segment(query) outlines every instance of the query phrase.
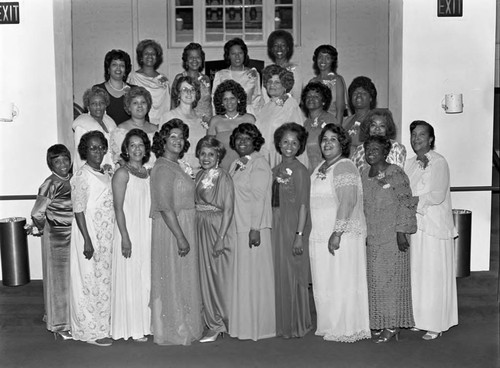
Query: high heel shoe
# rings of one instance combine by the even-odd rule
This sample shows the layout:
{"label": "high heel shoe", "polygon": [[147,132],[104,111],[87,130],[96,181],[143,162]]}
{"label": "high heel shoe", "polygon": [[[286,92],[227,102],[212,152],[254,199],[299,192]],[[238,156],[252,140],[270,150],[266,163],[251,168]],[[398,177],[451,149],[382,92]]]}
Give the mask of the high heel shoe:
{"label": "high heel shoe", "polygon": [[68,331],[57,331],[52,334],[54,334],[54,338],[56,341],[59,336],[64,341],[68,340],[72,340],[73,338],[71,333],[68,329]]}
{"label": "high heel shoe", "polygon": [[442,332],[439,332],[427,331],[425,335],[422,336],[422,339],[427,340],[432,340],[436,339],[441,336],[442,336]]}
{"label": "high heel shoe", "polygon": [[371,331],[372,337],[379,337],[383,331],[383,329],[372,329]]}
{"label": "high heel shoe", "polygon": [[223,338],[223,332],[220,332],[208,331],[206,335],[200,339],[200,343],[212,342],[216,341],[219,335]]}
{"label": "high heel shoe", "polygon": [[391,329],[388,328],[384,329],[380,336],[379,335],[378,339],[374,340],[375,343],[385,343],[389,342],[392,338],[394,335],[397,342],[398,340],[399,342],[399,336],[400,330],[399,328]]}

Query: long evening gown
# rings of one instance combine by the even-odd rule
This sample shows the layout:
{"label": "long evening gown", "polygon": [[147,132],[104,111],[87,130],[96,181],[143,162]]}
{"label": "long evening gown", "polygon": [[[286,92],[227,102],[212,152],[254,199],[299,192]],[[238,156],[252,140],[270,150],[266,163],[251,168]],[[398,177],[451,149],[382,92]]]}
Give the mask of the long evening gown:
{"label": "long evening gown", "polygon": [[[276,304],[276,334],[287,338],[294,337],[302,337],[311,330],[312,326],[309,304],[309,268],[310,270],[308,240],[311,228],[309,215],[310,179],[308,169],[297,160],[287,163],[283,163],[273,169],[273,214],[272,237],[275,280]],[[303,204],[306,208],[308,218],[305,225],[302,238],[303,254],[295,256],[291,253],[299,221],[299,210]],[[284,182],[279,183],[277,178]]]}
{"label": "long evening gown", "polygon": [[42,245],[43,285],[45,312],[44,319],[48,330],[53,332],[60,331],[66,331],[70,329],[69,291],[70,273],[70,251],[71,229],[73,214],[71,199],[71,186],[69,180],[63,180],[53,174],[44,181],[39,190],[36,201],[31,213],[33,223],[39,230],[43,230]]}
{"label": "long evening gown", "polygon": [[[253,152],[250,159],[244,169],[240,168],[236,171],[236,161],[231,165],[230,174],[233,178],[235,193],[235,207],[234,218],[237,234],[235,253],[231,317],[229,334],[233,337],[256,340],[275,336],[275,306],[274,275],[272,255],[271,230],[272,223],[271,190],[272,172],[265,158],[258,152]],[[256,247],[249,248],[249,233],[252,228],[260,231],[261,245]]]}
{"label": "long evening gown", "polygon": [[[156,162],[151,173],[151,194],[152,240],[151,297],[150,301],[152,324],[152,332],[154,336],[154,342],[161,345],[189,345],[194,341],[200,339],[203,331],[202,318],[202,306],[199,279],[198,247],[195,241],[195,226],[194,181],[182,170],[178,164],[160,156]],[[182,258],[178,253],[177,239],[163,219],[161,212],[173,211],[190,247],[189,253]]]}
{"label": "long evening gown", "polygon": [[94,252],[90,261],[83,256],[84,246],[84,238],[74,219],[72,226],[70,260],[70,272],[71,276],[70,291],[71,329],[74,340],[91,341],[110,336],[111,282],[111,270],[113,233],[115,220],[110,175],[95,171],[86,164],[71,179],[73,209],[75,213],[84,212],[87,228],[93,244]]}
{"label": "long evening gown", "polygon": [[411,280],[413,309],[415,320],[415,327],[424,330],[436,332],[446,331],[451,327],[458,324],[458,313],[454,239],[457,235],[453,222],[449,170],[446,160],[443,156],[436,152],[431,150],[426,155],[430,161],[425,170],[415,156],[408,160],[405,169],[408,175],[413,194],[419,197],[417,212],[418,231],[411,236]]}
{"label": "long evening gown", "polygon": [[223,213],[226,206],[234,206],[234,189],[232,179],[225,170],[218,168],[200,172],[197,177],[195,199],[196,206],[197,242],[199,248],[200,280],[203,305],[203,319],[209,330],[216,332],[225,332],[229,331],[233,272],[234,254],[234,249],[236,242],[235,226],[233,221],[224,236],[224,253],[217,257],[213,257],[213,247],[218,238],[223,217]]}
{"label": "long evening gown", "polygon": [[113,339],[128,338],[138,339],[151,333],[151,314],[149,306],[151,287],[151,224],[150,213],[151,199],[149,178],[140,178],[130,173],[127,185],[123,206],[127,229],[132,246],[131,258],[125,258],[122,254],[121,235],[117,225],[115,227],[115,233],[113,247],[112,287],[111,324],[111,334]]}
{"label": "long evening gown", "polygon": [[[366,257],[365,248],[366,226],[363,211],[363,196],[361,182],[358,171],[350,160],[342,159],[329,167],[324,175],[318,172],[320,166],[316,168],[311,176],[311,196],[310,200],[312,227],[310,242],[311,271],[317,315],[317,334],[327,340],[343,342],[353,342],[370,337],[368,297],[366,270]],[[333,256],[328,249],[329,239],[333,231],[343,232],[340,243],[340,247]]]}
{"label": "long evening gown", "polygon": [[367,270],[370,312],[370,329],[378,329],[414,326],[412,306],[410,276],[410,251],[403,252],[399,250],[397,242],[397,232],[412,233],[416,232],[416,220],[415,213],[417,202],[412,196],[407,176],[402,169],[395,165],[390,165],[385,171],[383,178],[368,176],[369,168],[364,169],[361,174],[363,183],[364,201],[364,208],[367,224]]}

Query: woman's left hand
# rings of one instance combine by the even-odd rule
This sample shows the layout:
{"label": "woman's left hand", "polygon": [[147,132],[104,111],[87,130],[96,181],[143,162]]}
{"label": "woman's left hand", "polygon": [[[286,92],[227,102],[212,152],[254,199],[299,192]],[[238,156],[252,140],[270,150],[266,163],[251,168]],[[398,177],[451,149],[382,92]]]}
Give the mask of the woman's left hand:
{"label": "woman's left hand", "polygon": [[249,233],[249,245],[251,249],[253,245],[254,246],[256,247],[260,246],[261,239],[260,238],[260,232],[261,231],[252,229]]}
{"label": "woman's left hand", "polygon": [[399,250],[405,253],[410,246],[407,239],[406,234],[401,232],[397,232],[397,242]]}
{"label": "woman's left hand", "polygon": [[293,242],[292,252],[293,256],[301,256],[303,253],[303,245],[302,236],[298,235],[295,235],[294,244]]}
{"label": "woman's left hand", "polygon": [[223,254],[225,249],[224,248],[224,243],[223,238],[218,237],[214,245],[212,255],[215,257],[217,257]]}
{"label": "woman's left hand", "polygon": [[328,248],[329,252],[333,255],[335,255],[334,251],[339,249],[340,245],[341,237],[341,235],[335,232],[330,236],[328,243]]}

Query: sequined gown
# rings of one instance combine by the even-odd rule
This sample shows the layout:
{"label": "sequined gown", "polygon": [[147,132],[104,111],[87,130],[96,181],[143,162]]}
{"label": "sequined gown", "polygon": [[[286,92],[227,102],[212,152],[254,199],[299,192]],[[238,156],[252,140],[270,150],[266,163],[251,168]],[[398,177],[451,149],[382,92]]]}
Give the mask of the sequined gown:
{"label": "sequined gown", "polygon": [[398,249],[396,232],[411,233],[416,232],[416,209],[417,201],[412,195],[408,178],[402,169],[395,165],[391,165],[385,171],[384,178],[368,177],[369,168],[364,169],[361,174],[363,183],[364,201],[364,208],[367,224],[367,268],[370,314],[370,329],[378,329],[414,326],[411,294],[410,273],[410,251],[403,252]]}
{"label": "sequined gown", "polygon": [[[202,306],[199,280],[198,247],[195,241],[195,209],[194,198],[195,184],[191,177],[184,172],[178,164],[162,157],[157,159],[151,173],[151,202],[152,232],[151,299],[150,303],[152,324],[152,332],[154,336],[154,342],[160,345],[189,345],[194,341],[200,339],[203,331],[202,318]],[[185,237],[190,246],[190,251],[186,256],[180,257],[178,253],[177,239],[165,222],[160,212],[174,212]]]}
{"label": "sequined gown", "polygon": [[93,170],[86,164],[71,178],[71,193],[74,213],[83,212],[94,249],[94,253],[91,259],[87,260],[84,256],[84,238],[74,218],[72,226],[70,260],[70,296],[71,328],[74,340],[90,341],[110,336],[111,286],[111,272],[113,233],[115,220],[111,187],[111,177],[106,173],[102,174]]}
{"label": "sequined gown", "polygon": [[42,243],[43,289],[44,294],[45,314],[44,319],[48,330],[53,332],[60,331],[66,331],[70,329],[69,291],[70,273],[70,251],[71,229],[73,214],[71,199],[71,186],[69,180],[63,180],[53,174],[44,181],[39,190],[36,201],[31,213],[33,223],[39,230],[43,230]]}

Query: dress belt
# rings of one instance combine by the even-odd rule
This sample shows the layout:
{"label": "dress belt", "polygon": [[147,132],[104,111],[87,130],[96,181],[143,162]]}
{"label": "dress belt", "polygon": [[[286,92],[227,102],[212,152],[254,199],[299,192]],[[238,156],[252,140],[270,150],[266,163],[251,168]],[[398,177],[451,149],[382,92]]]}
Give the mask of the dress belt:
{"label": "dress belt", "polygon": [[222,209],[216,207],[212,205],[204,204],[197,204],[195,205],[196,211],[202,212],[206,211],[217,212],[222,212]]}

